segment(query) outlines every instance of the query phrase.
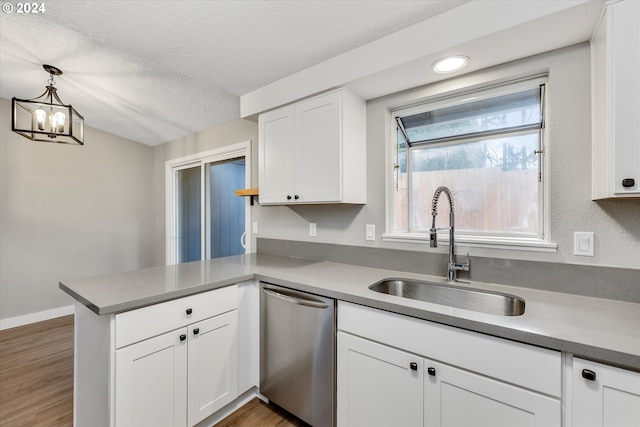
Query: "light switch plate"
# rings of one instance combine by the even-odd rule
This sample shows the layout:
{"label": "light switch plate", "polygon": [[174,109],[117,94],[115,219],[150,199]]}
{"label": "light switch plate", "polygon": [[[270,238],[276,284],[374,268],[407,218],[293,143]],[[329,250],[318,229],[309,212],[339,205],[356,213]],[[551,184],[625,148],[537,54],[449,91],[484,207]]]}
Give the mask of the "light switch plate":
{"label": "light switch plate", "polygon": [[253,223],[252,221],[252,233],[257,234],[258,232],[258,222],[254,221]]}
{"label": "light switch plate", "polygon": [[309,236],[316,236],[317,234],[317,232],[316,223],[309,223]]}
{"label": "light switch plate", "polygon": [[594,232],[574,232],[574,255],[581,256],[594,256]]}
{"label": "light switch plate", "polygon": [[375,240],[375,224],[366,224],[365,239],[366,240],[371,240],[371,241]]}

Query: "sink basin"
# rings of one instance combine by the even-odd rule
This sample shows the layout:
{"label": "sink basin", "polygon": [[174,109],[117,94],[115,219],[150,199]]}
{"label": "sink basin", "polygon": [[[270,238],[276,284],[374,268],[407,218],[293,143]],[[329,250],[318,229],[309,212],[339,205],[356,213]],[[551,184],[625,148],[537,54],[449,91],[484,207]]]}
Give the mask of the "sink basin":
{"label": "sink basin", "polygon": [[474,289],[453,284],[452,285],[440,283],[405,279],[390,278],[392,279],[385,279],[370,286],[369,289],[376,292],[453,307],[480,312],[505,316],[518,316],[523,314],[525,310],[525,301],[519,297],[503,293]]}

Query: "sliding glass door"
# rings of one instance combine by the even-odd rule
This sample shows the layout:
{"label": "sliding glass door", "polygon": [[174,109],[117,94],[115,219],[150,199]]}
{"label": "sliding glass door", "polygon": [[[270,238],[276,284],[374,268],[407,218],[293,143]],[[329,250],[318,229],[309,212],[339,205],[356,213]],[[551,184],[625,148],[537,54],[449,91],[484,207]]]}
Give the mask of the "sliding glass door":
{"label": "sliding glass door", "polygon": [[217,151],[203,153],[196,158],[192,156],[167,162],[167,263],[171,264],[243,254],[249,251],[247,235],[247,226],[250,221],[246,198],[236,196],[235,191],[246,188],[246,183],[250,181],[249,174],[250,168],[247,144],[246,150]]}
{"label": "sliding glass door", "polygon": [[245,253],[244,243],[245,225],[245,198],[234,195],[236,190],[245,188],[245,158],[207,164],[206,169],[208,188],[206,192],[207,210],[207,217],[205,222],[207,226],[206,253],[207,259],[241,254]]}
{"label": "sliding glass door", "polygon": [[202,238],[201,213],[202,208],[201,197],[202,188],[201,181],[201,167],[197,166],[176,170],[176,192],[177,212],[176,219],[177,237],[176,241],[177,247],[177,262],[182,263],[201,259]]}

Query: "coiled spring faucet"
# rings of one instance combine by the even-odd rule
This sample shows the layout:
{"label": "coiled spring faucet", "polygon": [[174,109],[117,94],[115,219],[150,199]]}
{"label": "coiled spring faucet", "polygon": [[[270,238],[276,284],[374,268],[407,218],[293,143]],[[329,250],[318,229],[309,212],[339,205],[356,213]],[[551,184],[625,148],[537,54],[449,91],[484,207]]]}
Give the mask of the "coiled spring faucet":
{"label": "coiled spring faucet", "polygon": [[468,254],[466,263],[460,263],[456,262],[454,233],[455,225],[454,203],[452,194],[448,187],[444,186],[440,186],[436,190],[433,196],[432,203],[432,225],[430,229],[430,247],[435,248],[437,247],[437,230],[436,225],[437,207],[440,195],[444,193],[446,194],[449,202],[450,211],[449,216],[449,226],[442,229],[449,229],[449,256],[447,274],[447,280],[449,283],[457,281],[457,271],[469,271],[470,267]]}

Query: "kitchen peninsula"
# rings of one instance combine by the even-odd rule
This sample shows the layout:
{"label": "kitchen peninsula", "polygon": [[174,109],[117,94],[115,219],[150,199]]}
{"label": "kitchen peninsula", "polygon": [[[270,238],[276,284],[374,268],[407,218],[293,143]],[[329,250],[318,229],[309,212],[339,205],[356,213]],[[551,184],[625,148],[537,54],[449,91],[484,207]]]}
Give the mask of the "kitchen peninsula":
{"label": "kitchen peninsula", "polygon": [[[143,342],[144,333],[136,337],[136,324],[144,332],[152,325],[149,336],[157,336],[174,329],[189,328],[185,334],[193,334],[192,326],[203,320],[195,307],[192,314],[178,320],[176,328],[159,326],[167,315],[159,308],[189,299],[189,304],[179,304],[178,310],[207,301],[203,309],[212,320],[237,310],[237,318],[225,321],[233,335],[228,345],[237,347],[228,356],[235,359],[229,365],[236,371],[229,375],[241,377],[228,399],[232,401],[257,385],[257,307],[257,282],[264,281],[339,300],[339,330],[342,312],[351,319],[360,308],[384,315],[393,313],[398,322],[416,322],[438,328],[444,326],[453,333],[452,342],[457,341],[456,334],[472,334],[488,341],[489,349],[507,349],[510,343],[522,350],[555,354],[553,390],[541,390],[542,394],[553,396],[558,402],[571,398],[561,392],[560,383],[571,379],[572,360],[577,365],[580,360],[603,362],[636,378],[640,369],[640,339],[638,332],[640,304],[488,283],[463,283],[468,287],[516,295],[525,301],[525,313],[520,316],[498,316],[372,292],[369,286],[384,279],[400,277],[409,279],[441,281],[445,279],[419,274],[330,262],[300,259],[259,253],[140,270],[87,279],[61,282],[60,288],[76,299],[76,420],[81,421],[85,415],[101,420],[101,425],[112,425],[115,409],[109,402],[118,401],[111,372],[116,368],[114,354]],[[501,373],[479,372],[512,383],[520,381],[510,373],[503,379]],[[500,362],[499,350],[489,356]],[[93,372],[93,378],[84,378],[82,372]],[[121,324],[127,325],[125,334],[118,328]],[[86,359],[98,352],[104,353],[91,360]],[[340,360],[337,386],[340,390]],[[338,420],[341,399],[338,393]]]}

